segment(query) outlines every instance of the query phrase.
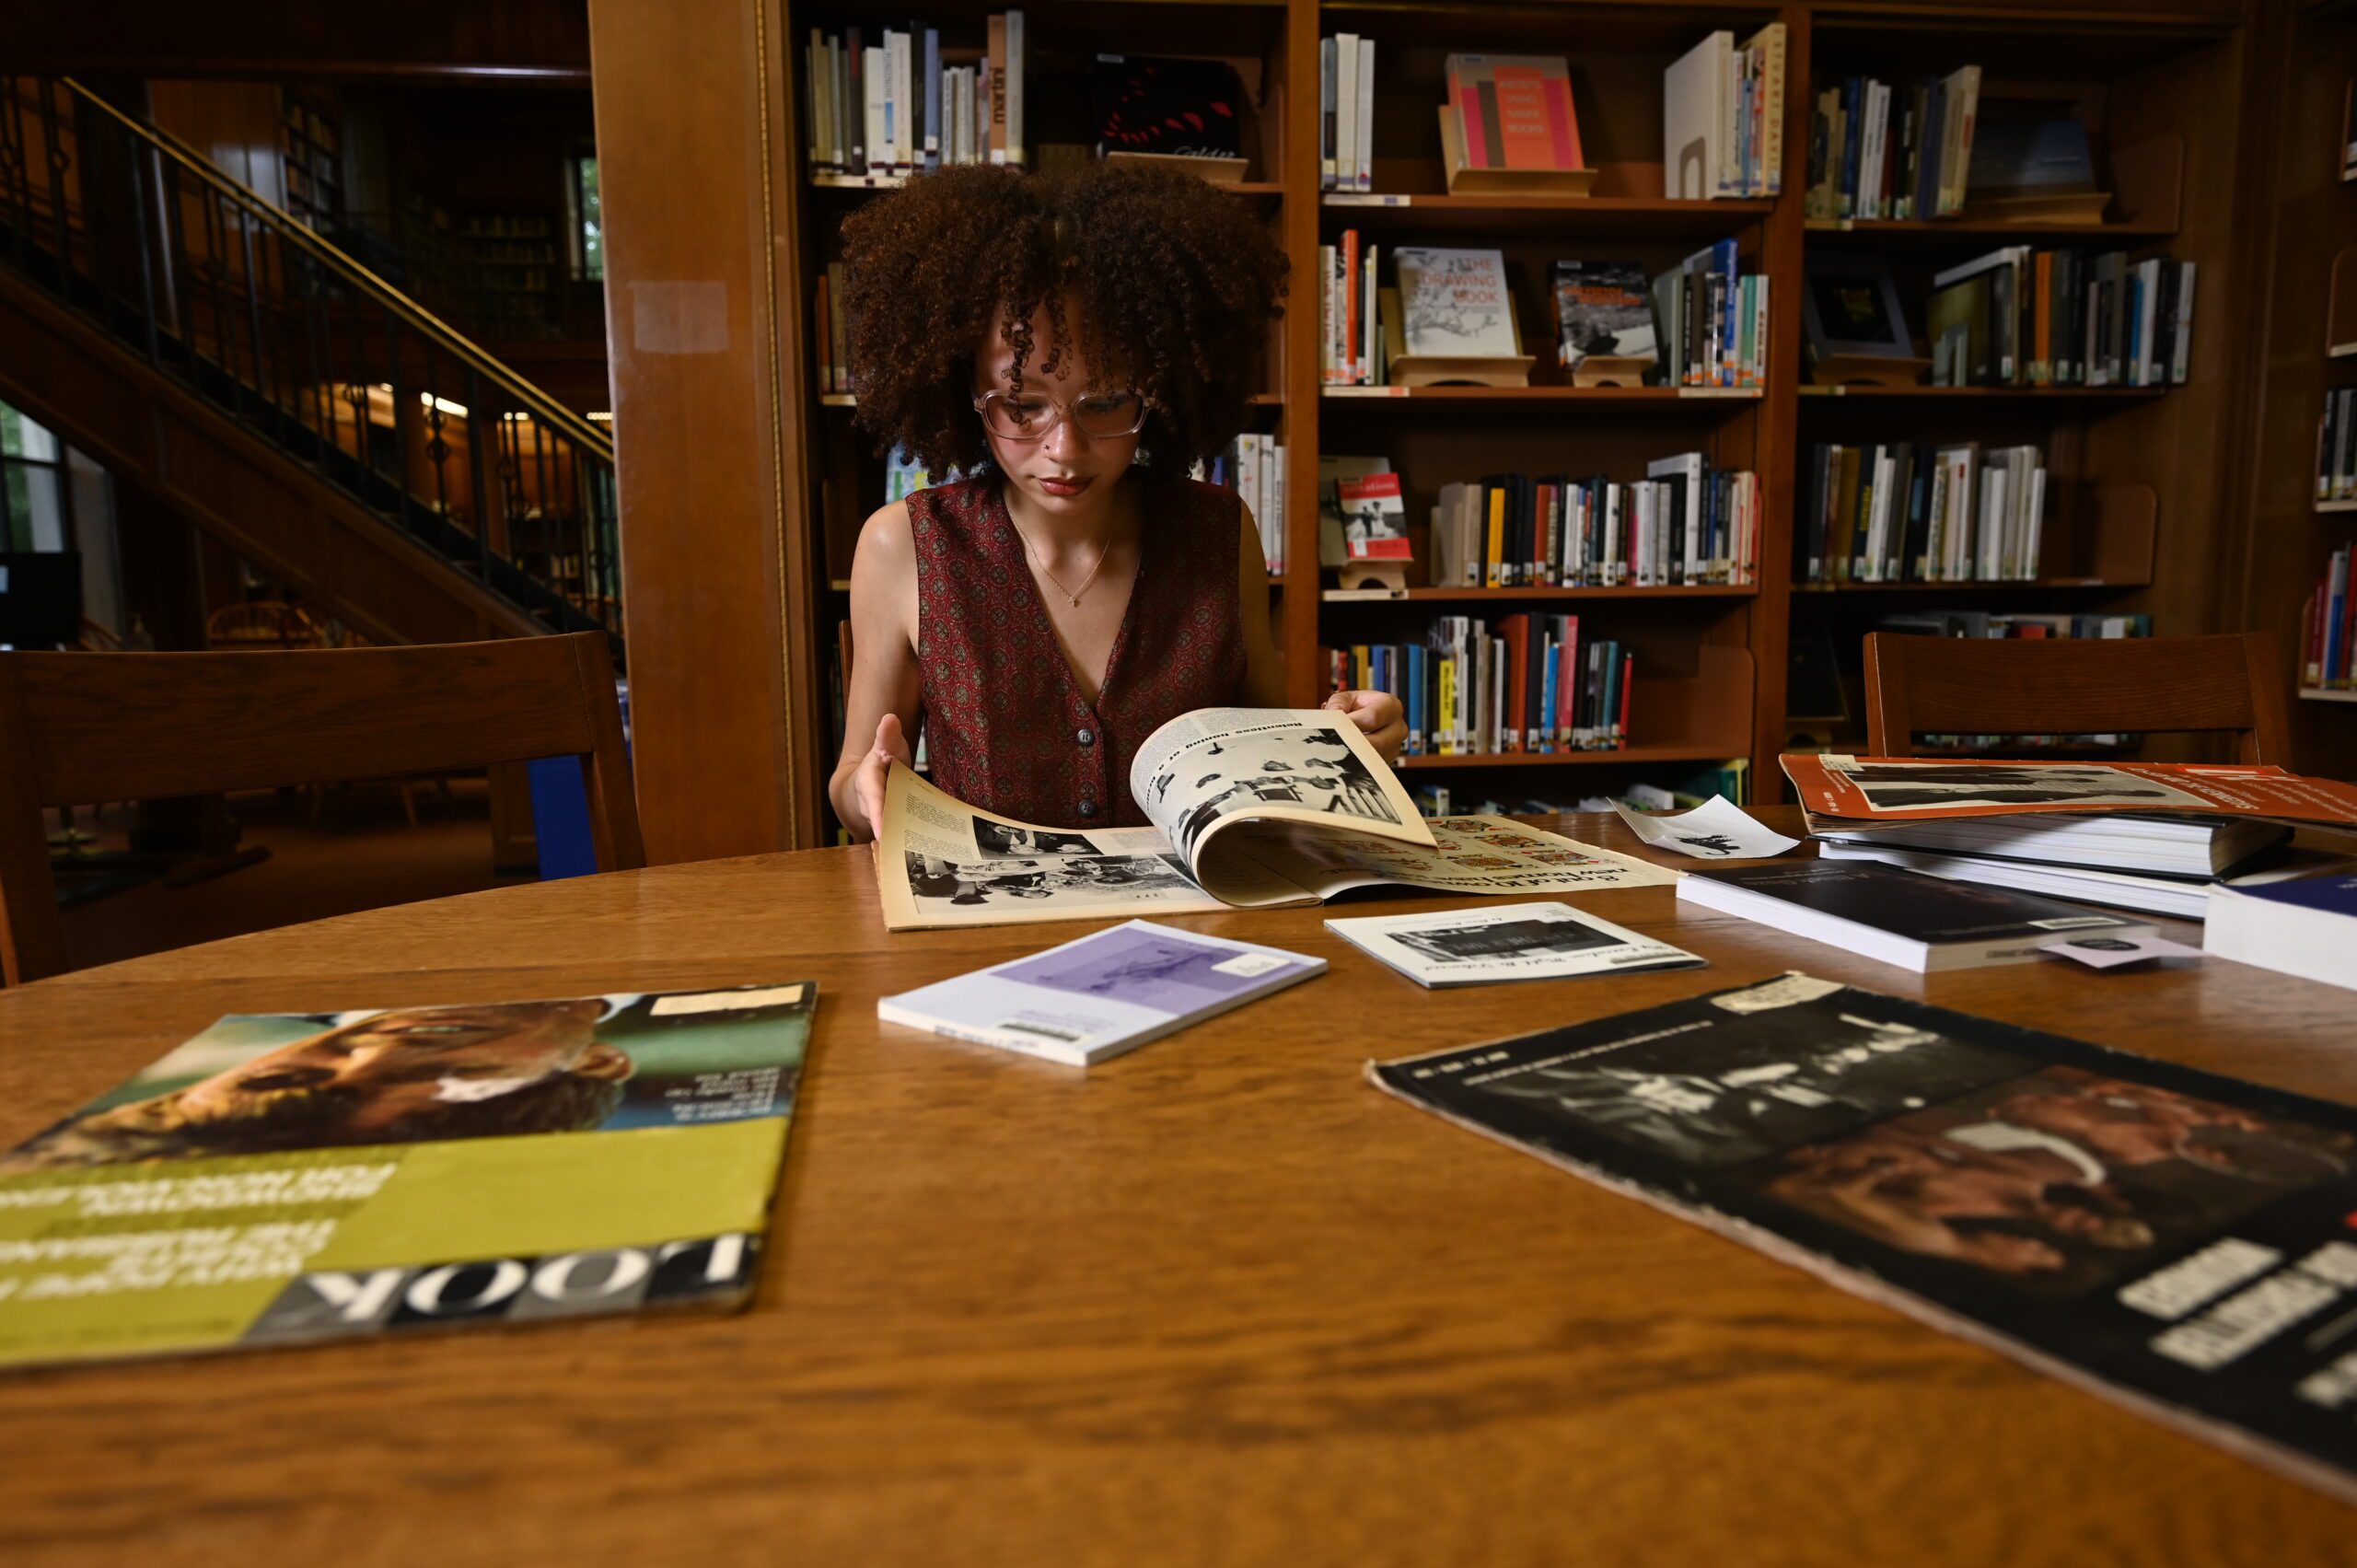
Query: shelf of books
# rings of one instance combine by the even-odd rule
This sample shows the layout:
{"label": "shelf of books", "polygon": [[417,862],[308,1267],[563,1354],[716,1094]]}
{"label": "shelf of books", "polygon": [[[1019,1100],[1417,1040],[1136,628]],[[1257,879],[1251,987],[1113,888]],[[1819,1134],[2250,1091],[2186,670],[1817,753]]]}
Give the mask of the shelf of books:
{"label": "shelf of books", "polygon": [[[1268,525],[1273,625],[1293,703],[1316,704],[1337,680],[1398,690],[1418,732],[1407,768],[1445,769],[1451,807],[1573,806],[1635,787],[1752,780],[1759,801],[1781,797],[1773,754],[1793,745],[1863,746],[1859,639],[1879,626],[1982,635],[2125,635],[2207,629],[2208,520],[2228,505],[2224,470],[2198,430],[2231,418],[2212,306],[2232,238],[2230,182],[2194,178],[2205,114],[2240,90],[2230,20],[2073,15],[2031,30],[1963,3],[1892,12],[1796,4],[1501,7],[1271,0],[1266,4],[1056,4],[996,14],[958,7],[883,36],[853,5],[796,8],[816,127],[798,261],[816,344],[805,419],[819,582],[844,580],[860,520],[919,475],[860,446],[832,312],[835,225],[873,188],[970,155],[1044,166],[1109,145],[1086,91],[1023,98],[1019,82],[1154,65],[1187,92],[1230,81],[1242,110],[1233,166],[1211,173],[1282,235],[1295,272],[1245,447],[1206,477],[1245,487]],[[913,91],[908,146],[871,128],[870,60]]]}

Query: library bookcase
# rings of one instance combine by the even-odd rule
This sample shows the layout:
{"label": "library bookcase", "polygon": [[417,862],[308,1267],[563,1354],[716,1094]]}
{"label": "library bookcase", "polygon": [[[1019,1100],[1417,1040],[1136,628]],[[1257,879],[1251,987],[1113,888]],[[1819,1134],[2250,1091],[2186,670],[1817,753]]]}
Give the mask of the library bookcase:
{"label": "library bookcase", "polygon": [[[1027,122],[1032,162],[1089,144],[1085,68],[1097,52],[1224,58],[1237,66],[1252,106],[1248,180],[1230,194],[1266,217],[1292,258],[1295,290],[1271,343],[1253,426],[1285,444],[1289,564],[1268,591],[1292,703],[1318,703],[1318,647],[1415,637],[1435,614],[1570,613],[1637,653],[1630,746],[1620,752],[1407,759],[1409,778],[1441,777],[1469,795],[1570,801],[1643,779],[1665,784],[1734,758],[1750,759],[1754,800],[1782,798],[1776,755],[1789,747],[1864,745],[1859,641],[1881,616],[1906,606],[2149,615],[2158,635],[2212,630],[2248,481],[2249,388],[2265,368],[2232,308],[2259,260],[2246,176],[2255,153],[2239,123],[2255,28],[2236,0],[2145,4],[1435,5],[1050,0],[1028,5]],[[1402,600],[1335,594],[1318,564],[1318,455],[1387,455],[1399,473],[1421,557],[1426,512],[1442,484],[1500,470],[1642,478],[1649,459],[1699,448],[1718,467],[1756,470],[1765,500],[1756,583],[1736,587],[1414,591]],[[1817,252],[1886,256],[1918,339],[1932,272],[2014,242],[2167,255],[2200,263],[2189,382],[2165,389],[1818,388],[1808,383],[1800,310],[1805,260]],[[1814,91],[1857,73],[1904,82],[1967,64],[1982,66],[1982,98],[2042,99],[2084,121],[2114,199],[2103,223],[2064,226],[1979,221],[1813,223],[1803,213]],[[2049,471],[2046,552],[2036,580],[1990,584],[1794,586],[1793,530],[1803,455],[1813,442],[1893,439],[2040,445]],[[1525,344],[1539,360],[1528,389],[1321,387],[1318,250],[1349,226],[1379,242],[1493,247],[1504,252]],[[1546,264],[1556,258],[1639,262],[1654,273],[1726,238],[1772,285],[1766,384],[1759,390],[1573,388],[1556,367]],[[1447,196],[1436,119],[1446,56],[1457,50],[1561,54],[1569,61],[1584,155],[1599,174],[1588,198]],[[1663,197],[1662,71],[1714,29],[1746,37],[1775,19],[1788,29],[1782,192],[1771,199],[1677,201]],[[823,394],[806,354],[785,398],[808,492],[802,518],[821,656],[798,679],[806,714],[837,712],[833,652],[859,523],[883,500],[884,462],[853,424],[853,397]],[[1347,30],[1376,41],[1372,193],[1340,196],[1318,188],[1318,40]],[[842,218],[872,191],[805,172],[795,193],[789,265],[806,318]],[[787,7],[791,95],[799,99],[808,35],[887,25],[875,8],[824,0]],[[946,0],[889,21],[938,28],[946,63],[978,59],[991,5]],[[1786,673],[1796,646],[1831,664],[1847,717],[1788,712]],[[822,775],[842,742],[828,720],[818,726]],[[2148,755],[2201,754],[2154,737]]]}

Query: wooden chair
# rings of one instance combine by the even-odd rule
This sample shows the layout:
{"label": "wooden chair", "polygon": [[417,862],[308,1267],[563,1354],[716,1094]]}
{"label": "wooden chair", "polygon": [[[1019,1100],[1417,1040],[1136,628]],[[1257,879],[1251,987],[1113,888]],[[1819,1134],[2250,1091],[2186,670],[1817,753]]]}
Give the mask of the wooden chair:
{"label": "wooden chair", "polygon": [[1957,639],[1875,632],[1864,639],[1869,752],[1876,756],[1910,757],[1916,734],[2050,735],[2218,731],[2236,731],[2243,762],[2289,765],[2288,728],[2278,665],[2268,638],[2251,633],[2169,638],[2092,639]]}
{"label": "wooden chair", "polygon": [[638,868],[645,864],[605,635],[587,633],[469,644],[296,652],[0,654],[0,978],[15,984],[63,970],[64,963],[55,890],[41,829],[44,807],[106,799],[163,797],[575,756],[581,763],[599,868]]}

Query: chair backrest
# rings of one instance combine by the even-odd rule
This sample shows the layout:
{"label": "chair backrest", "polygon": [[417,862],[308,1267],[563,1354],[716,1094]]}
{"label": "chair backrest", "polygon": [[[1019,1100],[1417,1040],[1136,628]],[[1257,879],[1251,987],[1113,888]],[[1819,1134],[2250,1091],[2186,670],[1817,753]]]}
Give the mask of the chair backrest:
{"label": "chair backrest", "polygon": [[1877,756],[1910,757],[1916,734],[2054,735],[2222,731],[2239,734],[2241,761],[2289,765],[2288,726],[2273,650],[2265,636],[2250,633],[2168,638],[2091,639],[1959,639],[1875,632],[1864,639],[1869,751]]}
{"label": "chair backrest", "polygon": [[48,807],[311,784],[572,756],[581,761],[598,864],[607,871],[644,865],[608,643],[600,632],[466,644],[340,650],[192,653],[0,653],[0,977],[13,984],[61,970],[65,962],[41,811]]}

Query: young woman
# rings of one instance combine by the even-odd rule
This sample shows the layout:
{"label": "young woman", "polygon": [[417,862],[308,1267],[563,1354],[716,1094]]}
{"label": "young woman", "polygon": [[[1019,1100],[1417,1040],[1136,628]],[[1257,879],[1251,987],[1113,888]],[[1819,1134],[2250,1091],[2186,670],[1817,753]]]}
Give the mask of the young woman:
{"label": "young woman", "polygon": [[[865,521],[853,566],[845,747],[830,785],[837,814],[857,838],[872,837],[891,761],[908,762],[921,714],[935,783],[969,804],[1044,826],[1081,829],[1143,824],[1127,776],[1135,748],[1167,718],[1205,705],[1283,705],[1258,528],[1234,492],[1187,479],[1190,466],[1222,452],[1243,425],[1250,367],[1283,291],[1286,260],[1248,205],[1186,175],[1113,165],[1029,174],[988,166],[944,169],[866,207],[843,226],[851,361],[860,424],[879,445],[967,476],[885,506]],[[1399,703],[1384,692],[1342,692],[1332,698],[1390,759],[1405,738]]]}

